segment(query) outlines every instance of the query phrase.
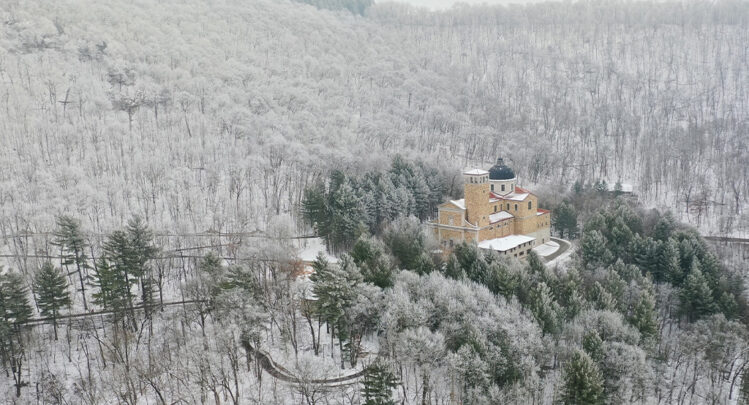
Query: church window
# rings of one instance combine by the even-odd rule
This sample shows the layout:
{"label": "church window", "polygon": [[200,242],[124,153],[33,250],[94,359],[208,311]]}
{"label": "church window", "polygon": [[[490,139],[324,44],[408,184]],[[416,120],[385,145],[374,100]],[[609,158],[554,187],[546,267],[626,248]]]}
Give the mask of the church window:
{"label": "church window", "polygon": [[518,204],[515,204],[514,207],[515,212],[519,211],[518,210]]}
{"label": "church window", "polygon": [[495,214],[497,211],[497,207],[495,204],[494,209]]}
{"label": "church window", "polygon": [[532,201],[529,201],[528,204],[528,208],[529,210],[532,209]]}

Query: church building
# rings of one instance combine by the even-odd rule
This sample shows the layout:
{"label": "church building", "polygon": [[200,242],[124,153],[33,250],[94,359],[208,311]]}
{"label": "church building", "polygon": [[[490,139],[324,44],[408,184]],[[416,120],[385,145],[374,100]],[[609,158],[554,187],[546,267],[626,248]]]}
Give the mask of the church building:
{"label": "church building", "polygon": [[442,246],[447,249],[463,241],[477,243],[480,248],[494,250],[501,254],[524,258],[533,247],[550,241],[550,211],[538,208],[538,199],[533,193],[518,186],[514,171],[499,158],[496,164],[488,170],[472,169],[463,173],[464,187],[464,199],[452,200],[438,206],[438,218],[429,223]]}

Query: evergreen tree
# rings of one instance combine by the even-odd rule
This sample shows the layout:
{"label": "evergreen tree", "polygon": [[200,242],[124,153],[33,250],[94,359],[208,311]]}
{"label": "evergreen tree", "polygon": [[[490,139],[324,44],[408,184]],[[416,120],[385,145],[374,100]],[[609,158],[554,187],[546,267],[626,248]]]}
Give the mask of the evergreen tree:
{"label": "evergreen tree", "polygon": [[150,316],[150,310],[154,303],[153,296],[153,285],[154,281],[149,262],[153,260],[158,252],[158,248],[154,244],[153,235],[141,218],[136,216],[129,221],[126,228],[129,244],[129,254],[132,255],[132,268],[131,273],[139,282],[141,293],[141,301],[144,306],[144,310],[147,317]]}
{"label": "evergreen tree", "polygon": [[[338,336],[341,349],[344,341],[348,336],[348,326],[344,317],[345,311],[354,301],[358,293],[357,287],[361,281],[360,272],[349,255],[343,255],[337,265],[330,265],[320,253],[313,264],[314,273],[310,277],[313,283],[313,292],[317,298],[316,304],[318,313],[322,319],[326,321],[331,329],[331,340],[334,335]],[[342,354],[341,359],[342,368],[344,359]]]}
{"label": "evergreen tree", "polygon": [[630,260],[629,250],[634,239],[634,234],[621,217],[617,217],[610,228],[608,244],[615,258],[620,258]]}
{"label": "evergreen tree", "polygon": [[734,294],[729,292],[724,291],[721,295],[718,301],[718,306],[720,311],[724,314],[727,319],[731,319],[736,318],[738,310],[738,305],[735,298]]}
{"label": "evergreen tree", "polygon": [[604,343],[597,331],[593,330],[585,335],[582,342],[583,350],[589,355],[591,359],[597,363],[599,363],[604,359],[605,353],[604,347]]}
{"label": "evergreen tree", "polygon": [[623,192],[623,187],[621,182],[619,181],[618,180],[615,184],[614,189],[614,196],[616,197],[620,196]]}
{"label": "evergreen tree", "polygon": [[606,181],[604,180],[600,180],[602,181],[597,181],[594,186],[595,191],[600,194],[605,194],[608,190],[608,185]]}
{"label": "evergreen tree", "polygon": [[26,356],[23,335],[23,324],[30,319],[33,310],[29,304],[27,290],[22,276],[16,273],[0,274],[0,358],[5,365],[9,365],[14,379],[17,397],[21,397],[21,388],[29,384],[23,380],[23,361]]}
{"label": "evergreen tree", "polygon": [[487,286],[493,293],[501,295],[509,299],[511,297],[515,295],[518,284],[518,279],[516,275],[510,273],[508,268],[502,264],[498,263],[496,262],[491,263],[488,270],[489,274],[489,280]]}
{"label": "evergreen tree", "polygon": [[653,276],[656,281],[670,281],[676,285],[679,285],[683,276],[680,264],[678,244],[674,239],[670,239],[660,243],[658,249],[657,262]]}
{"label": "evergreen tree", "polygon": [[386,288],[393,285],[393,269],[384,251],[384,245],[378,240],[362,237],[356,243],[352,249],[350,255],[361,272],[364,281],[374,284],[381,288]]}
{"label": "evergreen tree", "polygon": [[643,291],[636,305],[630,318],[630,323],[639,330],[643,341],[657,337],[658,333],[658,327],[657,314],[655,306],[655,300],[650,293]]}
{"label": "evergreen tree", "polygon": [[578,231],[578,217],[575,207],[565,201],[552,211],[552,223],[554,227],[559,233],[562,238],[566,237],[570,239],[575,237]]}
{"label": "evergreen tree", "polygon": [[53,266],[51,262],[45,262],[35,275],[33,286],[34,292],[37,298],[37,302],[42,316],[52,318],[55,340],[58,340],[57,325],[57,320],[60,309],[68,306],[72,303],[67,289],[68,285],[66,278],[60,271]]}
{"label": "evergreen tree", "polygon": [[632,260],[645,274],[649,273],[655,277],[658,267],[659,246],[657,241],[649,237],[643,238],[636,234],[632,242],[631,253],[632,251]]}
{"label": "evergreen tree", "polygon": [[133,297],[130,286],[130,281],[125,277],[125,273],[121,272],[113,265],[109,261],[106,257],[100,257],[95,266],[92,274],[91,283],[98,290],[92,294],[93,302],[101,307],[105,310],[113,311],[115,318],[115,325],[120,320],[124,320],[124,314],[130,307]]}
{"label": "evergreen tree", "polygon": [[602,233],[597,230],[590,231],[586,230],[583,236],[581,249],[583,261],[584,264],[600,265],[604,265],[611,261],[611,254],[606,247],[606,240]]}
{"label": "evergreen tree", "polygon": [[393,400],[392,391],[397,385],[397,380],[387,365],[383,364],[378,360],[366,369],[362,383],[361,394],[364,398],[364,405],[394,405],[397,403]]}
{"label": "evergreen tree", "polygon": [[585,189],[585,185],[583,181],[582,180],[578,180],[573,184],[572,191],[577,195],[579,195],[583,193]]}
{"label": "evergreen tree", "polygon": [[554,300],[550,289],[544,282],[540,282],[531,292],[530,303],[530,308],[536,320],[539,324],[544,335],[548,334],[552,334],[556,332],[558,324],[558,316],[560,309],[558,305]]}
{"label": "evergreen tree", "polygon": [[87,310],[87,303],[84,280],[88,275],[83,273],[89,268],[87,256],[85,252],[87,246],[81,229],[80,222],[71,217],[62,215],[56,218],[57,229],[54,231],[52,244],[59,247],[61,251],[63,266],[75,265],[76,271],[79,277],[82,301],[85,310]]}
{"label": "evergreen tree", "polygon": [[653,238],[660,241],[666,241],[670,238],[672,233],[675,229],[675,221],[671,213],[668,212],[658,220],[653,230]]}
{"label": "evergreen tree", "polygon": [[569,405],[596,405],[604,403],[604,382],[601,372],[598,367],[588,354],[580,350],[576,350],[572,357],[571,361],[565,366],[563,379],[564,383],[562,394],[562,403]]}
{"label": "evergreen tree", "polygon": [[697,262],[694,262],[692,267],[681,289],[680,294],[681,312],[686,315],[690,321],[694,321],[711,314],[715,313],[718,309],[716,304],[713,299],[713,293],[707,281],[701,271]]}
{"label": "evergreen tree", "polygon": [[421,256],[425,252],[426,238],[423,227],[416,217],[402,217],[392,223],[384,232],[383,239],[386,245],[399,264],[401,268],[413,270],[418,267]]}

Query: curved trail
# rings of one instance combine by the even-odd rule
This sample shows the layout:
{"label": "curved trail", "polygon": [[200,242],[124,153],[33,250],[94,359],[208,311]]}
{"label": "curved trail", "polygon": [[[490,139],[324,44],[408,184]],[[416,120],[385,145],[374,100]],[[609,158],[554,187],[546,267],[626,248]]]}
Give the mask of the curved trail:
{"label": "curved trail", "polygon": [[254,355],[255,359],[268,374],[282,381],[297,385],[306,384],[320,384],[332,387],[355,384],[367,371],[366,367],[362,370],[356,372],[349,375],[326,379],[315,379],[307,380],[301,379],[295,376],[284,367],[274,362],[268,353],[253,348],[248,341],[242,341],[243,345],[245,349],[251,351]]}
{"label": "curved trail", "polygon": [[549,262],[564,254],[571,247],[571,243],[566,240],[554,237],[550,239],[559,244],[559,248],[555,252],[548,256],[544,257],[545,262]]}

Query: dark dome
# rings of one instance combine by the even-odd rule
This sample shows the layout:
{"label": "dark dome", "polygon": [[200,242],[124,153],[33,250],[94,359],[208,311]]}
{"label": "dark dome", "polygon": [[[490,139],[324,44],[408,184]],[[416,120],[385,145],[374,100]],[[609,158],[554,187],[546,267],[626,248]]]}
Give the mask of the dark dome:
{"label": "dark dome", "polygon": [[498,158],[497,162],[494,166],[489,169],[489,176],[490,180],[507,180],[515,178],[515,173],[510,167],[505,165],[502,158]]}

